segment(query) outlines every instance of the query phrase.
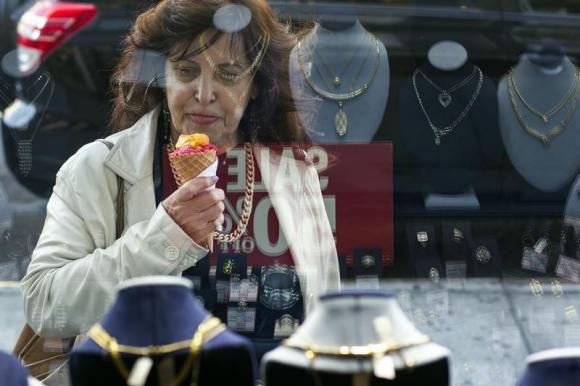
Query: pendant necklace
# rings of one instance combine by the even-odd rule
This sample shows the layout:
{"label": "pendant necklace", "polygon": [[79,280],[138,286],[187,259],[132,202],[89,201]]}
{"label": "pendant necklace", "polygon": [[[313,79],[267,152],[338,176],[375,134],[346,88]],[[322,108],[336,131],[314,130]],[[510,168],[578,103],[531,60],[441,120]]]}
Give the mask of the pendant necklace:
{"label": "pendant necklace", "polygon": [[571,83],[569,88],[563,98],[551,109],[547,112],[543,113],[531,106],[524,97],[517,86],[515,80],[513,76],[513,68],[509,73],[510,83],[514,91],[518,98],[527,109],[532,113],[542,119],[544,123],[548,123],[549,119],[564,107],[571,98],[576,87],[577,80],[576,71],[573,76],[573,79]]}
{"label": "pendant necklace", "polygon": [[[345,93],[334,93],[324,89],[311,80],[309,75],[306,70],[302,54],[302,50],[301,41],[298,42],[297,47],[298,60],[301,71],[307,84],[318,94],[324,98],[338,103],[338,110],[335,116],[335,129],[338,136],[342,137],[347,134],[348,126],[348,118],[346,113],[343,108],[344,102],[354,98],[365,93],[374,79],[378,70],[380,59],[380,47],[378,39],[374,36],[369,34],[372,38],[376,52],[376,60],[371,74],[368,80],[363,83],[361,87],[357,89],[353,89],[356,82],[364,66],[372,48],[371,46],[363,62],[354,77],[349,91]],[[314,65],[315,68],[321,77],[324,82],[325,80],[318,68]]]}
{"label": "pendant necklace", "polygon": [[[364,44],[359,44],[355,52],[351,57],[348,62],[344,67],[344,68],[337,73],[335,73],[333,69],[327,64],[322,55],[318,52],[316,52],[316,55],[326,70],[331,76],[333,80],[333,86],[336,88],[340,86],[344,75],[348,69],[354,61],[363,45]],[[315,65],[313,60],[313,65]],[[365,60],[366,63],[366,57]],[[352,89],[352,84],[351,87]]]}
{"label": "pendant necklace", "polygon": [[474,77],[477,73],[477,67],[474,66],[472,73],[464,79],[451,87],[446,89],[441,88],[422,71],[417,68],[417,73],[421,75],[425,80],[439,92],[438,96],[438,100],[442,107],[447,108],[452,102],[452,98],[451,93],[459,89],[469,83]]}
{"label": "pendant necklace", "polygon": [[468,114],[479,95],[483,81],[483,74],[479,67],[475,66],[475,71],[479,74],[478,78],[478,82],[474,93],[463,110],[461,112],[451,123],[441,128],[434,124],[425,107],[417,86],[417,76],[420,70],[415,70],[412,77],[412,82],[416,96],[422,111],[433,133],[435,143],[438,147],[441,143],[441,137],[445,136],[451,133],[456,127],[466,116]]}
{"label": "pendant necklace", "polygon": [[[527,134],[541,141],[545,146],[549,146],[552,139],[559,135],[570,122],[576,110],[577,104],[580,97],[580,69],[576,67],[569,91],[566,94],[549,112],[543,114],[536,110],[532,111],[531,107],[523,98],[517,87],[513,77],[513,68],[507,75],[507,85],[509,98],[514,112],[521,126]],[[530,111],[541,118],[546,123],[555,114],[565,106],[568,105],[564,113],[563,119],[547,131],[541,131],[529,125],[518,105],[518,99]]]}

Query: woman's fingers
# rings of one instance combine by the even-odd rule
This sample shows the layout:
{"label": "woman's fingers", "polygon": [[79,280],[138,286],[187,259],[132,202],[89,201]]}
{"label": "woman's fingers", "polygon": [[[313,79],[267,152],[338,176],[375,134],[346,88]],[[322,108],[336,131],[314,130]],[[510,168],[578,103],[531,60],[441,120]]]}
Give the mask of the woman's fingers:
{"label": "woman's fingers", "polygon": [[215,180],[207,177],[199,177],[189,181],[166,199],[162,204],[170,217],[198,244],[206,240],[207,235],[214,231],[216,227],[216,223],[223,223],[223,214],[225,207],[223,202],[225,195],[222,189],[207,189],[215,184]]}
{"label": "woman's fingers", "polygon": [[213,186],[217,182],[218,178],[214,176],[215,177],[197,177],[190,180],[186,182],[176,191],[177,195],[176,198],[181,201],[186,201],[191,199],[205,190]]}

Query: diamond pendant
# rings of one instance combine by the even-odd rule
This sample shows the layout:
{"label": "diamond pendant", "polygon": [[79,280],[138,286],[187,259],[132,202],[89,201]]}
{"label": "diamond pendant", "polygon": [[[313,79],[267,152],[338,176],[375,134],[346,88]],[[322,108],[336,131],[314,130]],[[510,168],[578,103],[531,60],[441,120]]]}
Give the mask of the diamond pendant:
{"label": "diamond pendant", "polygon": [[339,103],[339,108],[335,116],[335,127],[337,135],[341,137],[347,134],[348,119],[346,114],[342,107],[342,103]]}
{"label": "diamond pendant", "polygon": [[29,175],[31,171],[32,163],[32,145],[31,141],[19,141],[17,144],[17,151],[18,165],[20,173],[25,177]]}
{"label": "diamond pendant", "polygon": [[438,95],[438,100],[442,107],[446,108],[451,104],[452,100],[452,99],[451,95],[446,92],[443,92]]}
{"label": "diamond pendant", "polygon": [[341,78],[339,76],[335,76],[333,82],[334,86],[339,86],[341,82]]}
{"label": "diamond pendant", "polygon": [[542,118],[545,124],[546,123],[547,123],[549,118],[545,115],[543,115]]}

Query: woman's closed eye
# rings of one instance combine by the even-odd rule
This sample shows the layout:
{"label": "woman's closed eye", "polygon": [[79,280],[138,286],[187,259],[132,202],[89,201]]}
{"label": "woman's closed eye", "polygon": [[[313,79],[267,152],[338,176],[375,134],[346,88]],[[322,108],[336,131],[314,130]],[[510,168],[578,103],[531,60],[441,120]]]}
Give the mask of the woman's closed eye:
{"label": "woman's closed eye", "polygon": [[217,66],[216,72],[216,76],[220,79],[227,82],[239,82],[240,78],[244,71],[242,66],[235,64],[228,64],[224,65]]}
{"label": "woman's closed eye", "polygon": [[174,70],[177,78],[182,81],[186,82],[195,79],[199,75],[200,71],[199,66],[194,63],[188,62],[184,62],[182,63],[178,63],[174,66]]}

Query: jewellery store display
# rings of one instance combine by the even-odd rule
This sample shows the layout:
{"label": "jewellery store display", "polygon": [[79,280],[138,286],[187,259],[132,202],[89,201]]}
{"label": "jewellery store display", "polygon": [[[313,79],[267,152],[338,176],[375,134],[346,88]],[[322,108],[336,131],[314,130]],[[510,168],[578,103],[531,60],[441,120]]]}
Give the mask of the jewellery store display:
{"label": "jewellery store display", "polygon": [[[303,42],[299,41],[297,45],[297,54],[299,67],[303,77],[306,82],[317,94],[326,99],[337,102],[338,106],[338,110],[335,116],[335,129],[338,136],[346,136],[348,129],[348,117],[343,109],[344,103],[365,93],[369,88],[374,79],[380,64],[380,43],[376,37],[367,33],[373,43],[369,47],[367,53],[354,75],[349,88],[347,92],[342,93],[338,93],[330,91],[324,75],[312,60],[308,63],[312,64],[325,84],[326,89],[314,82],[311,78],[309,71],[307,71],[302,46]],[[376,51],[373,68],[368,79],[358,86],[357,85],[360,76],[372,51]],[[333,83],[337,80],[334,76]],[[340,85],[340,77],[338,82]]]}
{"label": "jewellery store display", "polygon": [[447,108],[452,102],[452,98],[451,94],[456,91],[468,84],[474,78],[477,73],[478,68],[474,66],[472,73],[464,79],[452,86],[446,89],[441,88],[422,71],[419,69],[416,70],[426,81],[438,91],[439,91],[438,100],[442,107]]}
{"label": "jewellery store display", "polygon": [[229,303],[232,289],[237,290],[237,294],[233,294],[239,297],[241,286],[241,279],[245,280],[244,283],[247,283],[247,259],[245,255],[237,254],[218,254],[216,269],[215,289],[217,296],[217,303],[222,304]]}
{"label": "jewellery store display", "polygon": [[488,264],[491,259],[492,258],[491,253],[488,248],[483,245],[479,245],[475,250],[475,259],[477,263],[484,264]]}
{"label": "jewellery store display", "polygon": [[259,300],[261,304],[269,309],[276,310],[284,310],[292,308],[300,299],[300,295],[298,289],[298,277],[294,268],[286,265],[275,264],[263,267],[261,277],[262,291]]}
{"label": "jewellery store display", "polygon": [[[470,99],[467,103],[465,107],[457,117],[451,122],[445,126],[441,127],[435,125],[425,106],[426,102],[422,98],[417,85],[417,77],[421,72],[419,69],[415,70],[412,77],[412,82],[416,98],[425,117],[433,133],[435,144],[438,146],[441,142],[441,137],[443,137],[450,134],[468,114],[479,95],[483,82],[483,74],[479,67],[474,66],[474,71],[476,71],[478,75],[478,82],[474,92]],[[448,107],[452,100],[444,96],[443,101],[448,104],[444,108]],[[432,87],[434,83],[427,77],[423,76]],[[470,82],[465,82],[466,83],[460,86],[462,87]],[[454,90],[455,92],[459,87]],[[439,102],[442,103],[440,98]]]}
{"label": "jewellery store display", "polygon": [[468,262],[470,258],[470,254],[469,243],[471,239],[471,225],[469,221],[443,221],[441,226],[442,232],[442,256],[444,257],[445,273],[447,278],[465,278],[467,275]]}
{"label": "jewellery store display", "polygon": [[353,251],[353,270],[355,281],[357,288],[378,288],[379,284],[379,280],[382,275],[382,267],[380,263],[382,259],[382,250],[379,248],[355,248]]}
{"label": "jewellery store display", "polygon": [[[206,384],[226,384],[253,385],[254,379],[252,356],[249,341],[227,329],[220,320],[207,312],[193,295],[191,283],[187,279],[168,276],[151,276],[127,280],[121,284],[115,302],[103,319],[89,330],[87,340],[72,351],[70,359],[71,381],[73,386],[104,384],[114,386],[153,384],[153,379],[162,378],[165,385],[178,386],[186,383],[191,385]],[[229,364],[227,374],[218,370],[226,358],[235,358],[235,363]],[[212,355],[206,355],[209,346]]]}
{"label": "jewellery store display", "polygon": [[[507,85],[510,102],[520,124],[527,134],[540,140],[544,145],[548,146],[554,137],[558,136],[569,124],[576,110],[577,104],[580,97],[580,89],[579,85],[580,69],[576,67],[575,68],[570,87],[562,99],[547,112],[541,112],[530,105],[517,86],[513,74],[514,69],[510,70],[507,75]],[[562,110],[566,106],[562,119],[549,129],[545,131],[536,129],[529,124],[519,106],[522,105],[532,114],[542,119],[543,123],[548,123],[551,118]]]}
{"label": "jewellery store display", "polygon": [[470,244],[471,256],[470,263],[468,266],[468,276],[473,277],[502,277],[502,258],[497,241],[492,235],[484,238],[476,238],[472,239]]}
{"label": "jewellery store display", "polygon": [[283,314],[280,318],[276,320],[275,324],[274,333],[274,337],[277,338],[287,337],[291,335],[296,331],[300,324],[299,320],[294,318],[288,314]]}
{"label": "jewellery store display", "polygon": [[409,258],[408,259],[409,268],[418,278],[429,278],[436,281],[445,276],[445,268],[441,259],[437,251],[437,239],[435,236],[435,228],[432,224],[426,223],[411,223],[406,226],[407,245]]}
{"label": "jewellery store display", "polygon": [[[350,291],[345,293],[329,294],[321,297],[319,304],[313,311],[312,315],[279,347],[265,356],[263,362],[266,386],[284,386],[295,384],[300,379],[300,384],[307,386],[331,385],[354,376],[368,381],[372,378],[394,382],[400,377],[421,385],[424,375],[430,374],[429,384],[436,386],[448,384],[448,350],[431,342],[429,337],[417,331],[401,310],[395,298],[385,293],[368,291]],[[340,326],[352,326],[347,329]]]}
{"label": "jewellery store display", "polygon": [[[159,346],[131,346],[119,344],[115,338],[109,335],[109,333],[99,324],[94,325],[89,331],[88,335],[96,344],[109,353],[116,368],[123,377],[128,380],[130,374],[129,370],[121,357],[121,354],[127,354],[144,357],[170,354],[180,350],[189,349],[189,356],[185,364],[175,377],[174,381],[171,385],[176,386],[181,384],[187,376],[199,370],[199,363],[194,362],[199,359],[199,355],[202,344],[206,343],[227,329],[217,318],[212,317],[207,319],[199,325],[192,339]],[[192,380],[193,384],[197,382],[197,377]]]}

